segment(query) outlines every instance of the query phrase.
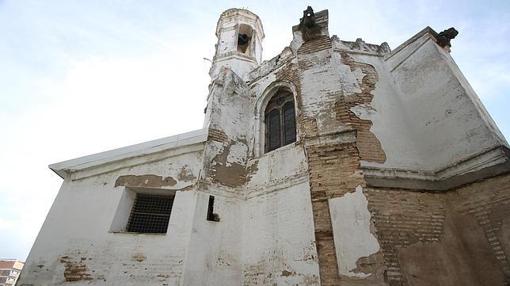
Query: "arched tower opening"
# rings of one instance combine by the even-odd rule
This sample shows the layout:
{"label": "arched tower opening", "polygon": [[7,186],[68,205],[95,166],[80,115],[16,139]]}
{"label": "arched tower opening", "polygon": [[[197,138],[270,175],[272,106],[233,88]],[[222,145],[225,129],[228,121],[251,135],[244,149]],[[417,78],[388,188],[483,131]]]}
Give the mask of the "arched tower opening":
{"label": "arched tower opening", "polygon": [[223,67],[229,68],[241,78],[245,79],[248,73],[258,66],[262,59],[262,42],[264,35],[262,24],[259,17],[250,11],[245,9],[230,9],[223,12],[219,18],[216,30],[216,35],[218,39],[212,65],[209,73],[212,79],[216,78]]}
{"label": "arched tower opening", "polygon": [[253,43],[252,38],[253,40],[254,33],[253,29],[248,25],[244,24],[240,24],[238,33],[237,50],[239,52],[245,55],[249,56],[253,56],[252,53],[253,53],[253,49],[252,45]]}

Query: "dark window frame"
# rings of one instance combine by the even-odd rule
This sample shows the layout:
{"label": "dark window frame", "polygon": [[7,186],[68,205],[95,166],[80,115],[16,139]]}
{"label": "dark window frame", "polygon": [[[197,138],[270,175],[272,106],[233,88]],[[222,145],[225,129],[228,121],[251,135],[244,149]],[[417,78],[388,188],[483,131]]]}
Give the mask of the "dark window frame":
{"label": "dark window frame", "polygon": [[297,139],[295,107],[294,97],[292,93],[286,90],[278,90],[271,98],[265,108],[264,113],[265,140],[264,145],[264,152],[266,153],[287,145],[294,143]]}

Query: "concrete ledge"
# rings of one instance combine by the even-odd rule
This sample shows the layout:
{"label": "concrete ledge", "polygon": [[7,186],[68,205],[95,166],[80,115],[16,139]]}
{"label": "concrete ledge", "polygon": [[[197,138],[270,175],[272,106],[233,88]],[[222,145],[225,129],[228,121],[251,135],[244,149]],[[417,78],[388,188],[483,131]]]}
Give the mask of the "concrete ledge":
{"label": "concrete ledge", "polygon": [[347,129],[337,131],[335,132],[319,134],[318,136],[309,136],[305,137],[303,141],[305,146],[309,146],[327,144],[339,144],[352,143],[356,142],[356,138],[357,134],[356,130],[351,128],[345,128]]}
{"label": "concrete ledge", "polygon": [[251,63],[256,64],[257,64],[257,61],[255,57],[250,56],[233,52],[229,52],[221,55],[213,60],[217,63],[230,60],[233,59],[237,59]]}
{"label": "concrete ledge", "polygon": [[440,170],[434,171],[409,170],[368,166],[361,166],[368,186],[377,187],[407,189],[419,191],[446,191],[467,184],[502,174],[510,172],[510,150],[504,146],[499,146],[458,162]]}

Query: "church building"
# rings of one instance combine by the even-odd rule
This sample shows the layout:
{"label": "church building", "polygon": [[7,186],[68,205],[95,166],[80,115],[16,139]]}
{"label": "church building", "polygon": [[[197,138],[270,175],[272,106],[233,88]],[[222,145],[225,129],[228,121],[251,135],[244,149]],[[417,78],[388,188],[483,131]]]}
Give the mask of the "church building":
{"label": "church building", "polygon": [[228,9],[220,15],[216,29],[217,43],[210,74],[211,78],[203,129],[53,164],[49,167],[63,179],[63,184],[33,246],[17,285],[186,285],[233,286],[246,285],[342,285],[349,286],[510,285],[510,147],[449,53],[458,32],[453,28],[438,32],[427,26],[392,51],[387,43],[371,44],[359,39],[348,42],[328,32],[328,10],[316,12],[309,6],[292,27],[293,41],[271,60],[262,61],[264,30],[260,17],[245,9]]}

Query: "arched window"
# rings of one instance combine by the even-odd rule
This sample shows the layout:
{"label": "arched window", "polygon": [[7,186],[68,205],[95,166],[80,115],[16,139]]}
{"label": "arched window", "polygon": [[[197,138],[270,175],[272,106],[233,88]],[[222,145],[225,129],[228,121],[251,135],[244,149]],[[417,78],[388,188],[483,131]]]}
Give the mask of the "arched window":
{"label": "arched window", "polygon": [[287,91],[278,91],[269,101],[266,107],[264,115],[265,123],[265,152],[268,152],[296,141],[296,135],[295,112],[293,94]]}

